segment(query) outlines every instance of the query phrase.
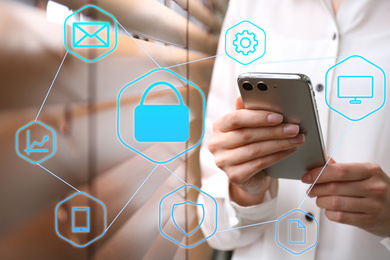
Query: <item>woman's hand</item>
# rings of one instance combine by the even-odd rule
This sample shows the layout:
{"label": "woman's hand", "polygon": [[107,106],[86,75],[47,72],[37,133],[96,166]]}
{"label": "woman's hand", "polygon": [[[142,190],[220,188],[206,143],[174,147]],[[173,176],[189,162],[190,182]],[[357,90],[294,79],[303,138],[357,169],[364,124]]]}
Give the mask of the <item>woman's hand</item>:
{"label": "woman's hand", "polygon": [[[379,236],[390,237],[390,179],[377,164],[371,163],[337,163],[333,162],[326,167],[308,196],[313,197],[317,197],[316,202],[319,207],[325,209],[325,214],[329,220],[358,227]],[[322,168],[317,168],[303,175],[302,181],[305,183],[312,183],[317,177]]]}
{"label": "woman's hand", "polygon": [[230,180],[230,195],[232,200],[243,206],[247,206],[261,203],[270,184],[271,178],[265,175],[262,170],[281,160],[294,152],[298,146],[304,143],[304,135],[299,134],[299,125],[281,123],[284,120],[282,115],[268,111],[244,109],[242,99],[238,98],[236,102],[236,108],[237,110],[224,116],[213,124],[214,133],[208,144],[208,148],[214,154],[216,165],[226,173]]}

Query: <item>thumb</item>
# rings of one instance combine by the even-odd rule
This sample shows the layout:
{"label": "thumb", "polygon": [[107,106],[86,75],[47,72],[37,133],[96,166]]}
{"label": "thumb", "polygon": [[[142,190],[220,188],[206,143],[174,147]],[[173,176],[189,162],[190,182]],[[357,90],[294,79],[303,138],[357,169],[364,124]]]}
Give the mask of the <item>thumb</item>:
{"label": "thumb", "polygon": [[243,102],[241,97],[238,97],[236,100],[236,110],[244,109],[244,107]]}

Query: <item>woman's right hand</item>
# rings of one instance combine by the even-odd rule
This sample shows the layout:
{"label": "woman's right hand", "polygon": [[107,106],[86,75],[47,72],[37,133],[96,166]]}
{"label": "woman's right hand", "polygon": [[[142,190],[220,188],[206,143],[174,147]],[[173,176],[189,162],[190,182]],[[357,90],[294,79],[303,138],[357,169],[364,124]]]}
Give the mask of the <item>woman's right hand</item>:
{"label": "woman's right hand", "polygon": [[304,135],[299,133],[299,125],[281,123],[283,120],[283,115],[272,112],[261,110],[252,110],[244,109],[243,103],[240,96],[236,102],[236,111],[235,111],[224,116],[214,123],[213,128],[213,135],[208,144],[208,148],[214,156],[216,165],[226,173],[230,181],[230,194],[231,200],[243,206],[248,206],[263,203],[265,193],[269,188],[272,179],[261,171],[293,153],[298,147],[304,143],[305,139]]}

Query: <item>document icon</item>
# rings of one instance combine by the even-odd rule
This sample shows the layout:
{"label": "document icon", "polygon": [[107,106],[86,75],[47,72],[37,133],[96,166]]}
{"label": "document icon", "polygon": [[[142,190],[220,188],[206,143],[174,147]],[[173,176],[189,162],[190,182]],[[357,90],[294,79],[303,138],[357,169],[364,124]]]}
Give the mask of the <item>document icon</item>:
{"label": "document icon", "polygon": [[110,47],[109,41],[109,37],[110,23],[108,22],[73,22],[73,31],[72,42],[74,48],[106,48]]}
{"label": "document icon", "polygon": [[288,227],[289,244],[306,244],[306,226],[299,220],[289,220],[288,223],[289,224]]}

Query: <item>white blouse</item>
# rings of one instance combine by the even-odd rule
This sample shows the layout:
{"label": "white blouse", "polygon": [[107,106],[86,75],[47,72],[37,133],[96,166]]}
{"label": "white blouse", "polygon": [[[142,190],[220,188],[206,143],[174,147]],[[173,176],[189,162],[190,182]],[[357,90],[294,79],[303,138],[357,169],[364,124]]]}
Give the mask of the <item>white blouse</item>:
{"label": "white blouse", "polygon": [[[225,173],[216,167],[213,156],[207,149],[207,142],[212,137],[212,123],[235,108],[235,101],[239,94],[236,82],[238,75],[245,72],[262,72],[303,73],[311,78],[315,92],[322,130],[327,151],[330,155],[351,123],[348,119],[329,109],[325,102],[325,74],[329,68],[351,55],[359,55],[381,67],[390,77],[390,0],[344,0],[335,18],[330,0],[231,0],[221,34],[218,53],[223,54],[225,46],[224,33],[227,29],[243,20],[248,20],[260,27],[267,33],[267,46],[265,56],[249,65],[242,65],[225,55],[220,55],[216,59],[206,113],[206,130],[201,152],[202,190],[214,197],[218,205],[218,231],[276,219],[299,206],[309,186],[296,180],[279,179],[279,185],[273,185],[267,194],[265,203],[249,207],[242,207],[230,201],[228,191],[228,180]],[[234,250],[233,259],[316,259],[320,260],[337,259],[365,260],[370,259],[390,259],[390,239],[376,236],[358,228],[329,221],[315,203],[315,199],[307,198],[301,207],[303,211],[312,213],[319,224],[319,240],[315,247],[298,256],[294,255],[277,245],[275,234],[275,222],[224,232],[218,232],[207,240],[211,247],[223,250]],[[390,107],[388,101],[380,110],[360,121],[354,122],[333,157],[338,162],[373,162],[379,164],[386,173],[390,174],[390,122],[389,118]],[[204,233],[210,233],[213,228],[205,223],[202,227]],[[206,210],[212,210],[212,205],[205,204]],[[329,84],[330,90],[335,84]],[[204,201],[200,196],[199,201]]]}

